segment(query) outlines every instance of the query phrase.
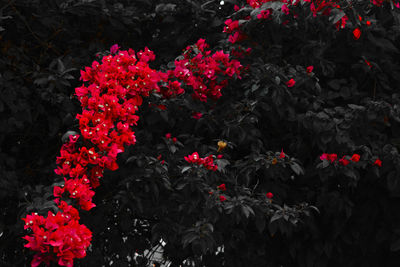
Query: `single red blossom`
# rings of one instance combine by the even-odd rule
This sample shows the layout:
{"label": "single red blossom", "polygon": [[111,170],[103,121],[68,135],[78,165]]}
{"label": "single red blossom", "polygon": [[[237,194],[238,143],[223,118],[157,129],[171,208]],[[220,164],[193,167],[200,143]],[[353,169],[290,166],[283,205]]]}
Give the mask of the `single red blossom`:
{"label": "single red blossom", "polygon": [[221,195],[220,194],[219,198],[221,202],[223,202],[227,200],[225,196]]}
{"label": "single red blossom", "polygon": [[332,161],[330,162],[332,163],[337,160],[337,154],[328,154],[328,160]]}
{"label": "single red blossom", "polygon": [[117,53],[117,51],[121,48],[117,45],[119,44],[115,44],[111,46],[110,50],[111,54],[113,54]]}
{"label": "single red blossom", "polygon": [[197,119],[199,119],[204,115],[202,113],[198,112],[193,112],[192,114],[192,118],[199,120]]}
{"label": "single red blossom", "polygon": [[171,139],[172,136],[171,133],[168,133],[165,135],[166,139]]}
{"label": "single red blossom", "polygon": [[222,159],[223,157],[222,153],[221,155],[220,153],[218,156],[217,154],[217,159]]}
{"label": "single red blossom", "polygon": [[366,59],[364,60],[368,67],[371,68],[372,68],[372,64],[367,60]]}
{"label": "single red blossom", "polygon": [[286,82],[287,87],[293,87],[295,84],[296,83],[294,79],[290,79],[290,80]]}
{"label": "single red blossom", "polygon": [[306,70],[307,73],[312,73],[314,68],[315,67],[311,65],[307,67]]}
{"label": "single red blossom", "polygon": [[367,20],[366,23],[367,26],[371,26],[371,21]]}
{"label": "single red blossom", "polygon": [[360,159],[360,155],[358,154],[353,154],[352,158],[351,156],[351,161],[356,162],[358,162]]}
{"label": "single red blossom", "polygon": [[279,158],[282,158],[280,159],[285,158],[285,153],[283,152],[283,148],[282,148]]}
{"label": "single red blossom", "polygon": [[177,142],[177,138],[175,137],[173,138],[172,139],[173,143],[176,143]]}
{"label": "single red blossom", "polygon": [[165,164],[165,160],[162,160],[161,163],[163,166]]}
{"label": "single red blossom", "polygon": [[349,159],[348,161],[345,157],[341,157],[343,158],[339,159],[339,164],[343,165],[344,166],[348,165],[350,163]]}
{"label": "single red blossom", "polygon": [[353,37],[356,41],[357,40],[360,38],[361,34],[361,30],[358,28],[357,28],[353,30]]}
{"label": "single red blossom", "polygon": [[161,154],[157,156],[157,160],[161,160],[162,156]]}
{"label": "single red blossom", "polygon": [[376,159],[374,163],[372,164],[380,167],[382,166],[382,161],[380,159]]}
{"label": "single red blossom", "polygon": [[272,194],[274,193],[269,192],[265,194],[267,195],[265,196],[269,199],[272,199],[274,195]]}
{"label": "single red blossom", "polygon": [[223,182],[223,184],[219,185],[217,188],[222,191],[226,191],[226,186]]}
{"label": "single red blossom", "polygon": [[257,15],[257,18],[260,19],[268,19],[270,17],[271,13],[271,11],[269,10],[261,10],[260,14]]}
{"label": "single red blossom", "polygon": [[327,153],[323,153],[320,157],[320,159],[321,161],[329,159],[328,158],[328,154]]}

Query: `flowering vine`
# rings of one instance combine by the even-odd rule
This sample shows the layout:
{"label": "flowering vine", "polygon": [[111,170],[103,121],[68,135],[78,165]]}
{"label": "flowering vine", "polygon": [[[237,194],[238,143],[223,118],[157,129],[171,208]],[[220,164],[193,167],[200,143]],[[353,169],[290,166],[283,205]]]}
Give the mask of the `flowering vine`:
{"label": "flowering vine", "polygon": [[[82,113],[75,116],[79,121],[80,134],[71,134],[61,148],[60,155],[56,160],[57,166],[55,173],[64,177],[64,185],[55,186],[53,192],[59,211],[55,214],[49,211],[47,217],[34,213],[25,217],[25,228],[32,231],[22,238],[29,242],[24,246],[36,252],[30,266],[38,266],[43,262],[48,265],[54,260],[61,266],[73,266],[73,259],[85,257],[87,249],[91,243],[92,233],[85,225],[79,224],[79,209],[88,211],[96,206],[92,201],[94,194],[93,188],[98,187],[106,169],[113,171],[118,169],[117,155],[125,151],[125,147],[136,143],[136,137],[132,129],[140,118],[135,114],[143,102],[142,98],[156,92],[167,98],[175,97],[185,92],[180,81],[193,88],[193,97],[205,102],[207,98],[218,99],[221,95],[221,89],[228,84],[226,79],[235,75],[240,78],[240,63],[236,60],[231,60],[229,55],[220,50],[212,55],[204,39],[200,39],[195,46],[186,48],[184,59],[175,61],[175,68],[165,73],[150,68],[148,63],[156,58],[154,53],[147,48],[137,53],[133,50],[121,51],[119,45],[113,45],[110,50],[111,54],[104,56],[100,62],[94,61],[91,66],[81,71],[81,80],[87,84],[75,89],[75,93],[81,103]],[[218,169],[210,156],[195,162],[211,170]],[[228,76],[221,82],[215,81],[218,74]],[[169,136],[174,143],[178,140]],[[79,208],[73,208],[72,204]]]}

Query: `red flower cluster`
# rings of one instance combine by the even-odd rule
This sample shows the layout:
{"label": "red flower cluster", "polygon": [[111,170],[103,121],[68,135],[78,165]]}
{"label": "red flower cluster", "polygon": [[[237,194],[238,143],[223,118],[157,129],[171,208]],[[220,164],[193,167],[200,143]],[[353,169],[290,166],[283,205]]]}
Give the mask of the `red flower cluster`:
{"label": "red flower cluster", "polygon": [[[228,39],[232,44],[243,40],[247,38],[246,34],[240,29],[238,20],[227,19],[225,22],[224,32],[230,34],[231,34]],[[246,19],[250,19],[249,16],[248,18],[244,18]]]}
{"label": "red flower cluster", "polygon": [[[222,96],[221,91],[227,84],[229,80],[225,79],[219,82],[217,77],[222,76],[226,76],[231,77],[235,74],[240,79],[240,70],[242,66],[239,61],[230,59],[230,55],[222,51],[218,51],[213,54],[206,48],[210,47],[206,44],[204,39],[199,39],[197,43],[193,46],[188,46],[183,54],[183,59],[177,60],[175,62],[175,69],[167,72],[167,78],[171,80],[176,79],[173,83],[179,83],[179,88],[180,88],[181,83],[176,80],[182,81],[193,89],[192,97],[201,101],[206,102],[208,97],[215,100]],[[178,89],[179,92],[184,90],[183,89]]]}
{"label": "red flower cluster", "polygon": [[96,205],[91,201],[95,191],[91,189],[97,187],[105,169],[114,170],[118,169],[117,161],[117,155],[125,150],[125,146],[135,144],[136,140],[131,127],[136,124],[139,118],[135,113],[142,102],[142,96],[148,96],[152,91],[160,92],[159,83],[163,75],[149,67],[148,62],[155,59],[154,53],[147,48],[136,55],[133,50],[118,52],[119,47],[115,44],[111,49],[112,55],[104,56],[101,64],[95,60],[90,67],[86,67],[85,71],[81,71],[81,80],[90,84],[76,88],[75,92],[81,104],[83,111],[77,116],[84,145],[78,148],[76,144],[80,135],[70,135],[68,141],[62,147],[56,161],[58,166],[55,172],[59,175],[64,176],[64,185],[54,187],[55,201],[62,211],[55,215],[50,212],[47,218],[36,215],[28,215],[24,219],[28,228],[33,229],[33,234],[23,237],[30,242],[24,246],[38,252],[32,262],[32,266],[36,266],[43,262],[57,261],[59,265],[72,266],[74,258],[80,258],[84,257],[91,240],[92,234],[85,226],[78,223],[79,217],[78,211],[59,199],[65,196],[75,200],[82,210],[89,210]]}
{"label": "red flower cluster", "polygon": [[73,266],[73,258],[82,258],[86,256],[86,250],[90,244],[92,237],[91,231],[85,226],[78,223],[79,215],[77,210],[62,200],[59,207],[63,212],[59,212],[55,214],[49,211],[47,218],[46,218],[35,213],[31,215],[27,215],[24,219],[25,223],[24,229],[31,229],[33,234],[22,237],[29,242],[24,246],[38,253],[34,255],[31,265],[34,267],[39,265],[43,262],[49,265],[51,261],[56,261],[61,266]]}
{"label": "red flower cluster", "polygon": [[187,162],[189,163],[193,163],[198,165],[202,165],[209,170],[215,171],[219,168],[218,167],[215,163],[214,165],[214,156],[212,155],[210,155],[204,158],[201,158],[198,153],[199,152],[195,152],[190,155],[184,157]]}
{"label": "red flower cluster", "polygon": [[223,182],[223,184],[219,185],[217,188],[222,191],[226,191],[226,186]]}
{"label": "red flower cluster", "polygon": [[[344,156],[338,160],[338,155],[336,154],[330,154],[324,153],[320,156],[320,160],[329,160],[331,164],[332,163],[339,164],[343,166],[350,164],[350,162],[359,162],[361,158],[362,157],[358,154],[353,154],[351,157],[347,155]],[[378,166],[381,167],[381,160],[378,159],[377,158],[373,164]]]}

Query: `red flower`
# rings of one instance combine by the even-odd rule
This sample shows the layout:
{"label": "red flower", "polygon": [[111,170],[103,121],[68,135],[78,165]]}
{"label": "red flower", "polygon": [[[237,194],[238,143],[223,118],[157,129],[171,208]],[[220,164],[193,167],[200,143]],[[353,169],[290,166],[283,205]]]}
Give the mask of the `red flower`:
{"label": "red flower", "polygon": [[367,19],[366,24],[367,26],[371,26],[371,22],[368,20]]}
{"label": "red flower", "polygon": [[220,189],[222,191],[226,191],[226,185],[224,183],[220,185],[219,184],[218,189]]}
{"label": "red flower", "polygon": [[360,159],[360,155],[358,154],[354,154],[351,158],[352,161],[354,162],[358,162]]}
{"label": "red flower", "polygon": [[272,194],[274,193],[269,192],[265,194],[267,195],[265,196],[269,199],[272,199],[274,195]]}
{"label": "red flower", "polygon": [[306,72],[309,73],[311,73],[312,72],[314,67],[311,65],[312,66],[308,66],[306,69]]}
{"label": "red flower", "polygon": [[353,37],[356,41],[357,40],[360,38],[361,34],[361,30],[358,28],[357,28],[353,30]]}
{"label": "red flower", "polygon": [[331,163],[337,160],[337,154],[328,154],[327,157],[327,159],[331,161]]}
{"label": "red flower", "polygon": [[348,165],[350,162],[349,160],[345,159],[345,157],[341,157],[343,158],[339,159],[339,163],[344,166]]}
{"label": "red flower", "polygon": [[294,79],[290,79],[290,80],[286,82],[287,87],[293,87],[295,84],[296,83]]}
{"label": "red flower", "polygon": [[111,54],[113,54],[117,53],[117,51],[121,48],[117,45],[119,44],[115,44],[111,46],[110,50]]}
{"label": "red flower", "polygon": [[172,139],[173,143],[176,143],[177,142],[177,138],[175,137],[173,138]]}
{"label": "red flower", "polygon": [[279,158],[282,158],[280,159],[285,158],[285,153],[283,152],[283,148],[282,148]]}
{"label": "red flower", "polygon": [[202,113],[198,112],[193,112],[192,114],[192,118],[199,120],[197,119],[199,119],[204,115]]}
{"label": "red flower", "polygon": [[222,153],[221,155],[220,153],[218,156],[217,154],[217,159],[222,159],[223,157]]}
{"label": "red flower", "polygon": [[260,19],[268,19],[271,13],[270,10],[261,10],[260,14],[257,15],[257,18]]}
{"label": "red flower", "polygon": [[221,202],[223,202],[227,200],[225,196],[221,195],[220,194],[219,198]]}
{"label": "red flower", "polygon": [[171,137],[171,133],[168,133],[165,135],[166,139],[170,139]]}
{"label": "red flower", "polygon": [[374,163],[372,164],[380,167],[382,166],[382,161],[380,159],[376,159]]}

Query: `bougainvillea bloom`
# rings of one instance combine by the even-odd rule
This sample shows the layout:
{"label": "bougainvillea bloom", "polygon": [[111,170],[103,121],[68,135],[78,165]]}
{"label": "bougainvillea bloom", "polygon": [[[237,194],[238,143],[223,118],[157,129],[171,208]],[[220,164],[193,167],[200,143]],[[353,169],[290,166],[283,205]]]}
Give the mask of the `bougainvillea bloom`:
{"label": "bougainvillea bloom", "polygon": [[192,114],[192,118],[199,120],[197,119],[199,119],[204,115],[202,113],[198,112],[193,112]]}
{"label": "bougainvillea bloom", "polygon": [[222,191],[226,191],[226,185],[224,184],[222,184],[218,186],[218,189]]}
{"label": "bougainvillea bloom", "polygon": [[290,80],[286,82],[287,87],[293,87],[295,84],[296,83],[294,79],[290,79]]}
{"label": "bougainvillea bloom", "polygon": [[349,159],[348,161],[345,157],[341,157],[343,158],[339,159],[339,164],[343,165],[344,166],[348,165],[350,163]]}
{"label": "bougainvillea bloom", "polygon": [[272,194],[274,193],[269,192],[265,194],[267,195],[265,196],[269,199],[272,199],[274,195]]}
{"label": "bougainvillea bloom", "polygon": [[222,196],[219,196],[220,201],[223,202],[227,200],[225,196],[221,195]]}
{"label": "bougainvillea bloom", "polygon": [[382,166],[382,161],[380,159],[376,159],[374,163],[372,164],[380,167]]}
{"label": "bougainvillea bloom", "polygon": [[307,74],[308,73],[311,73],[313,71],[314,67],[312,66],[308,66],[306,69]]}
{"label": "bougainvillea bloom", "polygon": [[354,162],[358,162],[360,159],[360,155],[358,154],[354,154],[351,158],[352,161]]}
{"label": "bougainvillea bloom", "polygon": [[271,13],[270,10],[261,10],[260,14],[257,15],[257,18],[260,19],[267,19],[269,18]]}
{"label": "bougainvillea bloom", "polygon": [[283,148],[282,148],[279,158],[282,158],[280,159],[285,158],[285,153],[283,152]]}
{"label": "bougainvillea bloom", "polygon": [[361,30],[358,28],[357,28],[353,30],[353,37],[356,41],[357,40],[360,38],[361,34]]}

